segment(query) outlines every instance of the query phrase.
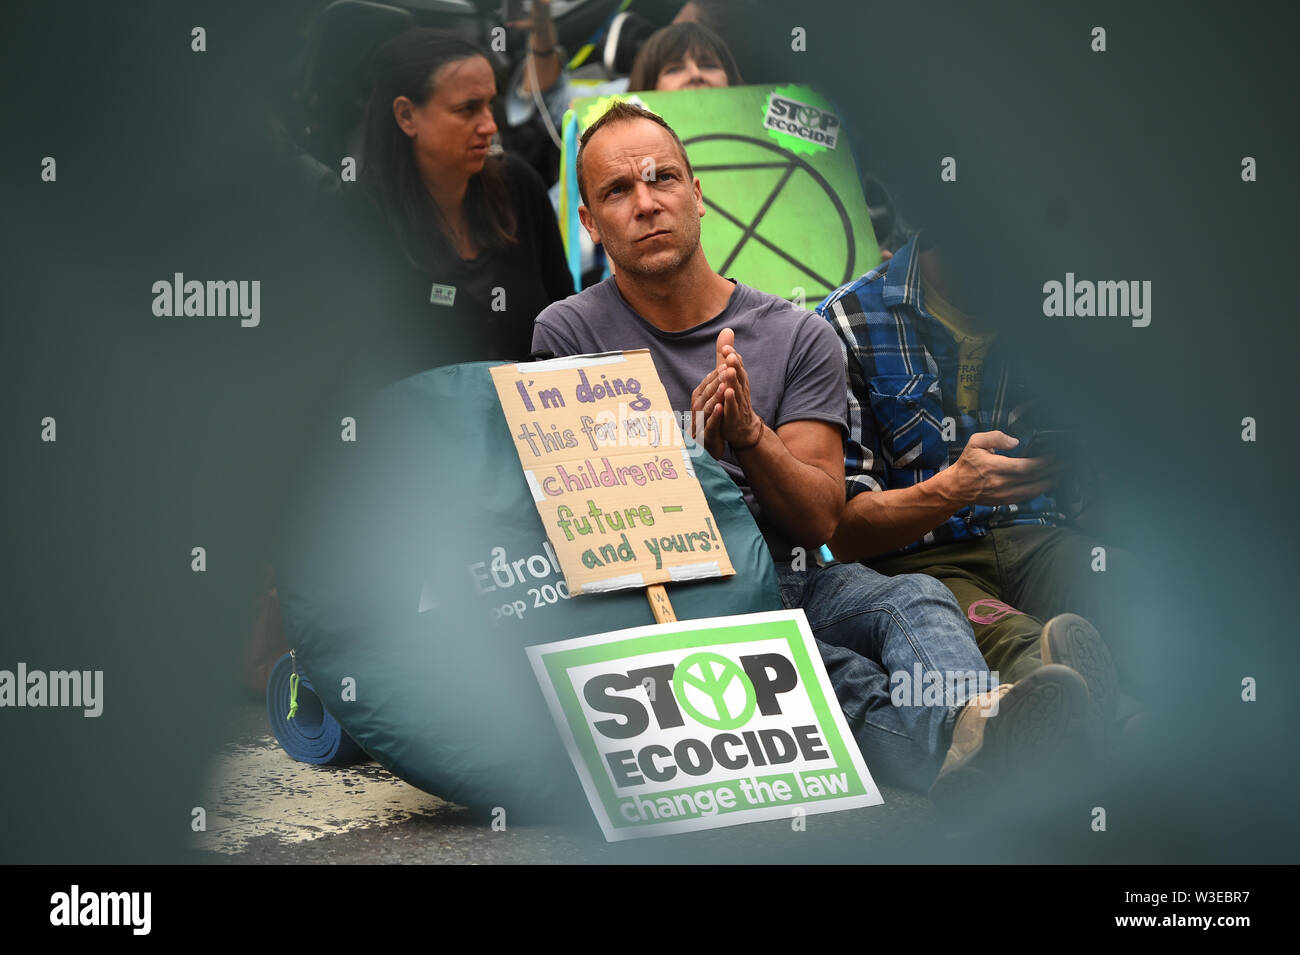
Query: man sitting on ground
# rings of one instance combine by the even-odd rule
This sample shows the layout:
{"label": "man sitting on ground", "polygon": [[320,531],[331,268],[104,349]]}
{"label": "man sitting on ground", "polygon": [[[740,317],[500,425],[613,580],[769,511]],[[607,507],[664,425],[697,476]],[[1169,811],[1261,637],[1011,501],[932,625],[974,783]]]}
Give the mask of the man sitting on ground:
{"label": "man sitting on ground", "polygon": [[[737,482],[777,563],[783,604],[804,609],[841,706],[874,773],[886,781],[925,790],[943,773],[934,795],[960,792],[973,780],[1005,776],[1007,767],[1047,767],[1053,757],[1067,758],[1082,726],[1088,691],[1077,674],[1063,667],[1044,667],[1022,682],[977,695],[950,674],[985,672],[969,628],[950,592],[932,578],[913,574],[889,579],[858,564],[799,567],[797,547],[814,553],[833,533],[844,505],[845,374],[838,342],[823,321],[781,299],[723,277],[709,267],[700,241],[701,191],[680,140],[661,118],[638,106],[619,102],[585,131],[577,154],[580,218],[593,241],[602,243],[616,271],[606,281],[548,307],[536,319],[533,350],[561,356],[643,348],[650,350],[674,411],[689,414],[691,433]],[[893,705],[891,676],[912,680],[914,669],[941,674],[946,698],[936,705]]]}

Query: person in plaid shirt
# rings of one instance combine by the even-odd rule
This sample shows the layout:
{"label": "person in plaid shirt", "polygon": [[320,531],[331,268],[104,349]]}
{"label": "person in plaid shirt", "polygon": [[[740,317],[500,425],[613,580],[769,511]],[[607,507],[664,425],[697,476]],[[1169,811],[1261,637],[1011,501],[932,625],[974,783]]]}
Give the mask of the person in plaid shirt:
{"label": "person in plaid shirt", "polygon": [[996,329],[965,313],[943,270],[941,252],[923,233],[912,238],[890,260],[828,296],[816,309],[838,333],[848,369],[849,435],[845,443],[847,504],[829,547],[839,560],[860,560],[883,574],[924,573],[940,579],[958,599],[989,667],[1011,683],[1048,664],[1064,664],[1082,675],[1089,689],[1092,727],[1097,734],[1114,727],[1119,697],[1117,677],[1109,649],[1093,625],[1107,605],[1100,577],[1089,570],[1095,542],[1067,525],[1063,442],[1041,456],[1032,446],[1040,425],[1038,410]]}

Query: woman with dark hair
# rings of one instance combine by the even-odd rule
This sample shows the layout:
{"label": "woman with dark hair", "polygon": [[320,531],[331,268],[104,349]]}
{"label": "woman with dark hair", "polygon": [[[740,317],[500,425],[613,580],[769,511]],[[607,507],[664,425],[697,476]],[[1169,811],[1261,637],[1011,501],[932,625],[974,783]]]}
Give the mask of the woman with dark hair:
{"label": "woman with dark hair", "polygon": [[639,51],[632,67],[628,85],[629,92],[657,90],[664,91],[698,88],[719,88],[744,84],[728,45],[709,28],[695,22],[683,22],[668,26],[652,34]]}
{"label": "woman with dark hair", "polygon": [[[438,366],[476,360],[526,360],[530,354],[534,318],[547,304],[574,293],[555,217],[541,179],[524,161],[493,154],[495,76],[482,50],[450,34],[420,28],[385,42],[372,59],[373,83],[364,116],[360,174],[355,184],[342,177],[326,202],[312,204],[286,236],[301,247],[284,250],[288,281],[276,284],[285,307],[269,325],[283,328],[289,337],[276,342],[275,360],[286,365],[277,377],[285,388],[267,410],[285,424],[279,433],[285,461],[298,460],[306,467],[330,466],[331,457],[312,445],[323,418],[335,429],[342,414],[353,414],[378,387]],[[262,694],[271,665],[287,650],[272,569],[268,564],[253,637],[248,643],[243,680]],[[307,378],[295,376],[296,368],[311,368]],[[338,449],[337,430],[325,444]]]}
{"label": "woman with dark hair", "polygon": [[[407,373],[466,360],[528,358],[534,317],[548,304],[573,293],[559,231],[541,179],[524,161],[496,153],[493,111],[497,90],[492,66],[480,48],[451,34],[417,28],[393,38],[378,49],[373,60],[373,84],[363,120],[363,149],[360,164],[363,239],[380,271],[384,309],[368,325],[401,352],[401,369]],[[380,331],[387,322],[395,338]]]}

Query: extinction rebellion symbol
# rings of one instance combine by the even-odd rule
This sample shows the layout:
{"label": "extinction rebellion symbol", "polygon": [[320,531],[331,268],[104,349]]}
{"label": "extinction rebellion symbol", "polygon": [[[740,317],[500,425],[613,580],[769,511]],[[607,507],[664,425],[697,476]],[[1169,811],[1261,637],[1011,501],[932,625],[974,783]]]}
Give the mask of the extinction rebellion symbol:
{"label": "extinction rebellion symbol", "polygon": [[[717,194],[705,185],[703,201],[706,207],[739,229],[729,251],[719,254],[721,264],[717,271],[726,275],[751,242],[813,280],[822,295],[853,279],[857,256],[855,235],[848,210],[829,181],[808,161],[769,141],[730,133],[714,133],[690,137],[683,142],[694,155],[711,155],[725,147],[734,158],[720,160],[702,159],[693,163],[693,169],[704,181],[707,174],[725,172],[724,182],[729,187],[748,189],[747,174],[779,170],[780,174],[773,185],[755,186],[751,195],[764,195],[755,212],[746,217],[737,216],[717,200]],[[843,238],[830,246],[836,250],[833,260],[825,255],[815,256],[800,248],[798,257],[759,230],[772,212],[795,219],[817,216],[827,237],[837,230]],[[814,208],[809,210],[806,199],[794,206],[784,191],[806,176],[810,188],[802,193],[817,196]]]}

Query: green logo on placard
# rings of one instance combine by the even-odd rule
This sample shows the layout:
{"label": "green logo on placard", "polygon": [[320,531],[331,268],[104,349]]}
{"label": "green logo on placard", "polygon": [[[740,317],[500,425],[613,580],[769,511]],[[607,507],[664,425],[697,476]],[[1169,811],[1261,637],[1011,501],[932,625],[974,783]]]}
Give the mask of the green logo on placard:
{"label": "green logo on placard", "polygon": [[[696,721],[710,728],[727,730],[737,728],[748,722],[755,709],[757,700],[753,685],[745,671],[732,660],[713,652],[699,652],[685,658],[676,668],[672,681],[674,694],[680,706]],[[688,692],[688,686],[696,692]]]}
{"label": "green logo on placard", "polygon": [[831,104],[811,88],[792,85],[774,88],[769,95],[764,108],[763,125],[769,135],[783,148],[793,153],[813,155],[836,147],[840,125],[839,117],[831,111]]}

